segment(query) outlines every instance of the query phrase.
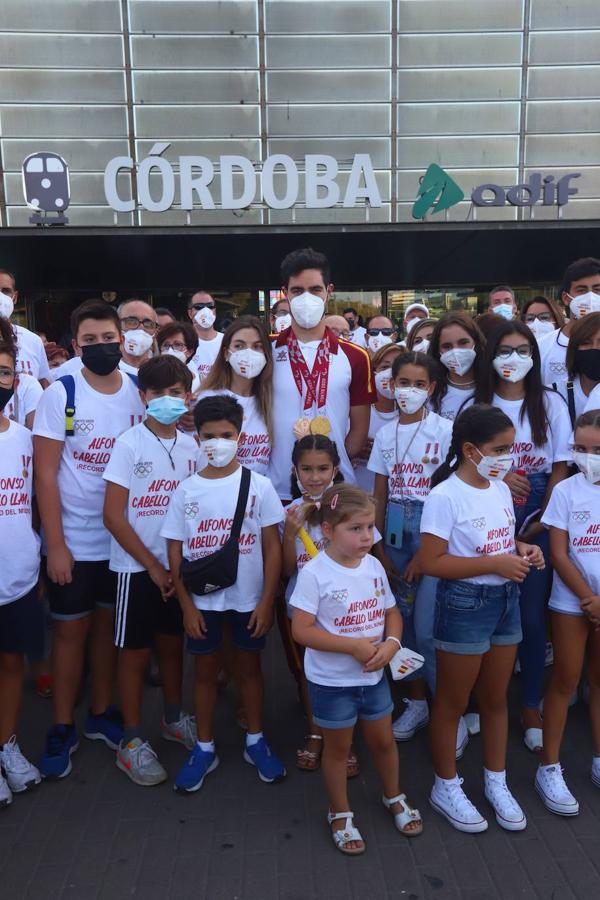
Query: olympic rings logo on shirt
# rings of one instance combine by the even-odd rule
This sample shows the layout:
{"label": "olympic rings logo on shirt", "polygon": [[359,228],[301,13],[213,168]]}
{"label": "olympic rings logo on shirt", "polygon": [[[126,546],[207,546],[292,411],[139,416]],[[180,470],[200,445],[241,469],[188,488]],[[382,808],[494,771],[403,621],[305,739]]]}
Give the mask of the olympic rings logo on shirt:
{"label": "olympic rings logo on shirt", "polygon": [[152,474],[153,470],[153,464],[150,460],[150,462],[140,462],[134,465],[133,471],[134,475],[140,478],[146,477]]}
{"label": "olympic rings logo on shirt", "polygon": [[557,374],[564,374],[566,371],[566,366],[564,363],[556,362],[550,362],[549,367],[550,371]]}
{"label": "olympic rings logo on shirt", "polygon": [[587,510],[583,510],[579,511],[575,510],[577,511],[572,511],[571,516],[573,521],[578,522],[584,522],[588,521],[591,517],[591,511]]}
{"label": "olympic rings logo on shirt", "polygon": [[74,425],[74,430],[83,435],[89,435],[93,431],[94,427],[94,420],[75,420]]}
{"label": "olympic rings logo on shirt", "polygon": [[486,520],[485,517],[471,519],[471,523],[473,527],[479,530],[483,530],[486,525]]}
{"label": "olympic rings logo on shirt", "polygon": [[383,459],[387,462],[389,462],[393,459],[394,455],[394,449],[384,449],[386,450],[382,450],[382,455]]}
{"label": "olympic rings logo on shirt", "polygon": [[198,515],[199,510],[199,506],[198,502],[194,502],[190,503],[186,503],[184,509],[184,514],[186,519],[191,519]]}
{"label": "olympic rings logo on shirt", "polygon": [[348,599],[348,589],[343,589],[339,590],[332,591],[330,597],[333,602],[346,602]]}

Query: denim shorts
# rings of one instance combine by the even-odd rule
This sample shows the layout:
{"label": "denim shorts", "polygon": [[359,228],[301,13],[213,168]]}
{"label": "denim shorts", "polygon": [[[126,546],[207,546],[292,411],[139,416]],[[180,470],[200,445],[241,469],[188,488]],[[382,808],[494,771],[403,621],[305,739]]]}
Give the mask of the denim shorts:
{"label": "denim shorts", "polygon": [[340,729],[355,726],[357,719],[368,720],[377,720],[391,714],[393,705],[388,682],[385,673],[377,684],[360,686],[327,686],[308,681],[309,696],[314,720],[321,728]]}
{"label": "denim shorts", "polygon": [[232,610],[220,611],[213,611],[201,610],[207,630],[203,638],[197,639],[187,637],[187,648],[189,653],[193,655],[206,655],[217,652],[221,648],[223,637],[223,629],[226,619],[230,624],[233,645],[240,650],[250,652],[258,652],[264,649],[266,642],[266,635],[255,639],[248,628],[248,624],[253,612],[240,612]]}
{"label": "denim shorts", "polygon": [[518,586],[514,582],[498,585],[477,584],[465,581],[440,580],[437,589],[434,630],[434,646],[438,649],[457,654],[474,655],[486,653],[492,645],[517,645],[522,639]]}

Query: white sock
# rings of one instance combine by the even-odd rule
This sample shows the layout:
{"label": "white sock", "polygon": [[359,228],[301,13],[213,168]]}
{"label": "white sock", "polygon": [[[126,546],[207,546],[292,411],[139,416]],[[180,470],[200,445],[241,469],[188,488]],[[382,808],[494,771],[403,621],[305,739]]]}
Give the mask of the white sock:
{"label": "white sock", "polygon": [[252,746],[259,742],[263,737],[263,733],[261,732],[252,734],[247,732],[246,739],[246,746]]}
{"label": "white sock", "polygon": [[490,781],[505,784],[506,782],[506,771],[504,770],[500,772],[492,771],[484,767],[484,777],[485,781]]}
{"label": "white sock", "polygon": [[208,741],[210,742],[205,742],[197,741],[197,744],[203,752],[210,752],[215,753],[215,744],[214,740]]}

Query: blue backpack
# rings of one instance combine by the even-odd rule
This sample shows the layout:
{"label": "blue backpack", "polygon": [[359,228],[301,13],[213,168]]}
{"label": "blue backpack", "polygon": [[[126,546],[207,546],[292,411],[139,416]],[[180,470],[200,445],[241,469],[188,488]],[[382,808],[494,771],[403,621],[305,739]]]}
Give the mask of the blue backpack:
{"label": "blue backpack", "polygon": [[[75,407],[75,381],[73,375],[67,374],[56,380],[63,384],[66,392],[65,413],[65,436],[74,436],[74,418],[76,410]],[[136,387],[139,387],[138,376],[131,373],[127,373]]]}

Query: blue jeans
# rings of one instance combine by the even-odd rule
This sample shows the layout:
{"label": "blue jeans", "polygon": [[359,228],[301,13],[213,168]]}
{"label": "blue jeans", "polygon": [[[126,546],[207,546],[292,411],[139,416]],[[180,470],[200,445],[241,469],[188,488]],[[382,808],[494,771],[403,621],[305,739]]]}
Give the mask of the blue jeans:
{"label": "blue jeans", "polygon": [[465,655],[478,655],[487,653],[492,645],[505,646],[518,645],[522,637],[519,604],[519,591],[517,585],[510,581],[500,585],[479,584],[462,580],[440,580],[437,589],[434,634],[436,648],[447,652]]}
{"label": "blue jeans", "polygon": [[[438,579],[431,576],[422,576],[418,583],[409,584],[401,578],[399,584],[393,586],[395,598],[403,619],[403,645],[422,654],[426,660],[422,669],[416,677],[424,677],[433,694],[435,687],[435,651],[433,641],[433,631],[436,590]],[[402,546],[398,548],[385,543],[385,552],[401,576],[420,546],[420,527],[423,503],[416,500],[403,500],[404,514]],[[412,676],[408,676],[405,681],[410,680]]]}
{"label": "blue jeans", "polygon": [[[533,542],[541,548],[546,562],[546,567],[542,572],[534,568],[520,586],[521,621],[523,637],[519,650],[524,708],[537,708],[543,696],[546,632],[545,615],[547,594],[552,573],[549,557],[549,532],[545,529]],[[542,506],[549,476],[545,474],[534,474],[528,476],[531,486],[531,491],[525,506],[515,506],[516,526],[517,534],[523,522],[529,515]]]}
{"label": "blue jeans", "polygon": [[330,729],[340,729],[354,726],[358,719],[372,721],[380,719],[391,714],[393,706],[388,680],[384,672],[378,683],[373,685],[343,686],[322,685],[311,681],[307,682],[313,718],[317,725]]}

